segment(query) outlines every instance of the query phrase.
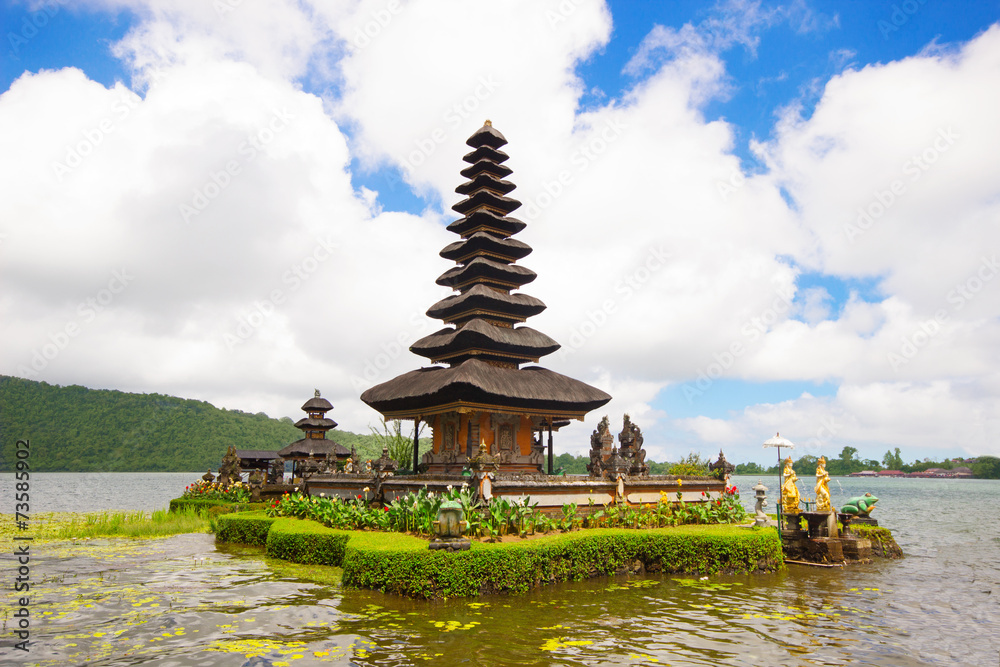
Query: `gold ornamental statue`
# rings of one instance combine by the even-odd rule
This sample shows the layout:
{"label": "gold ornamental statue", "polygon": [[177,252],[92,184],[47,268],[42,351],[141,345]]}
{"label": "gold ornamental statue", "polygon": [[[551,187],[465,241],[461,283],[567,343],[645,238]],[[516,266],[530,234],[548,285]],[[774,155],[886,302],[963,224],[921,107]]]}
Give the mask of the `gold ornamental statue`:
{"label": "gold ornamental statue", "polygon": [[819,512],[828,512],[832,511],[830,500],[830,494],[828,484],[830,477],[825,468],[826,462],[826,458],[821,456],[817,462],[815,491],[816,495],[816,510]]}
{"label": "gold ornamental statue", "polygon": [[783,512],[787,514],[799,514],[800,495],[796,483],[798,479],[792,465],[792,458],[789,456],[785,461],[785,465],[783,473],[784,479],[781,490],[781,502]]}

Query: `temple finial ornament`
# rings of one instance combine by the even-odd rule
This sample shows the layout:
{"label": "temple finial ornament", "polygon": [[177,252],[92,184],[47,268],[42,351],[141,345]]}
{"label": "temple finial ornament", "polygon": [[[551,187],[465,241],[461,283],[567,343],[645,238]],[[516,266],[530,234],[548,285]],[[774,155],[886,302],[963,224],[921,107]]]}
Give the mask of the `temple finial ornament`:
{"label": "temple finial ornament", "polygon": [[491,120],[488,119],[484,121],[484,126],[492,127],[492,124]]}
{"label": "temple finial ornament", "polygon": [[321,393],[319,389],[315,389],[314,392],[314,397],[319,398],[321,395]]}

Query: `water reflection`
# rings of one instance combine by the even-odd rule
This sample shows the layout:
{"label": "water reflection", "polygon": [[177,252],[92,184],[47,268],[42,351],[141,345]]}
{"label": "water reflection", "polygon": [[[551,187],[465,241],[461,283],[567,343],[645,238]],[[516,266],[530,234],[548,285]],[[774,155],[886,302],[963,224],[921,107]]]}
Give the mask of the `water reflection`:
{"label": "water reflection", "polygon": [[[548,587],[523,596],[422,602],[365,591],[341,590],[335,569],[298,566],[263,558],[258,550],[235,547],[216,548],[211,535],[186,535],[151,541],[98,540],[33,546],[32,651],[26,656],[16,655],[5,637],[4,659],[48,665],[251,665],[255,666],[477,664],[631,665],[636,664],[707,665],[997,665],[1000,648],[1000,532],[990,516],[1000,485],[992,482],[917,480],[843,480],[844,495],[870,490],[880,497],[879,519],[894,528],[908,559],[840,569],[795,567],[771,575],[694,578],[661,576],[605,578]],[[7,589],[4,602],[9,610],[13,592]]]}

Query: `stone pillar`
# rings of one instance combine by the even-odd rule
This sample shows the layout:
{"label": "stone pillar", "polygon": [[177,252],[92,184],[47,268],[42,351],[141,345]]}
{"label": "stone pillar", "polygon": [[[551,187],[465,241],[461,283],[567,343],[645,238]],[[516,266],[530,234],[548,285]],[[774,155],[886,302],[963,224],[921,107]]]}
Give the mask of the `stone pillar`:
{"label": "stone pillar", "polygon": [[554,473],[553,443],[552,420],[550,419],[548,423],[548,474],[551,475]]}
{"label": "stone pillar", "polygon": [[418,417],[414,419],[413,452],[413,468],[412,468],[414,475],[418,472],[419,456],[419,426],[420,418]]}

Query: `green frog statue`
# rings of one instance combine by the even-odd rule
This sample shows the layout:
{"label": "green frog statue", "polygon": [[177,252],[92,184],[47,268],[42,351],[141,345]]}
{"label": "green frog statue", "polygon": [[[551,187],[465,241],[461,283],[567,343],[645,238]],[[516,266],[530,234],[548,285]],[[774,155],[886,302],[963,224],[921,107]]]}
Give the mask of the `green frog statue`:
{"label": "green frog statue", "polygon": [[871,512],[875,507],[875,503],[880,499],[870,493],[867,493],[863,496],[851,497],[841,509],[841,513],[855,515],[861,517],[869,517]]}

